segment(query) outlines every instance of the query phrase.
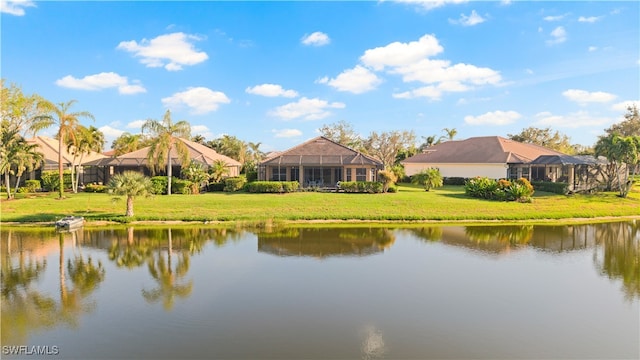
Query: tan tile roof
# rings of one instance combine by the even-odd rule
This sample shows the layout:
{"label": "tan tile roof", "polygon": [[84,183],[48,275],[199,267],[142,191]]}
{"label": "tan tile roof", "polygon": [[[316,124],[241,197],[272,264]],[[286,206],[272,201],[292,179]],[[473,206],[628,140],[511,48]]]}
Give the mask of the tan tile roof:
{"label": "tan tile roof", "polygon": [[[188,140],[180,138],[179,140],[185,144],[188,150],[190,159],[203,164],[210,166],[217,160],[222,160],[229,166],[236,166],[240,167],[242,164],[231,158],[218,153],[214,150],[204,145]],[[91,165],[106,166],[136,166],[147,165],[147,157],[150,147],[146,147],[114,158],[107,158],[97,161],[91,163]],[[170,152],[173,164],[180,165],[180,160],[175,145]]]}
{"label": "tan tile roof", "polygon": [[382,164],[378,159],[361,153],[331,140],[323,136],[319,136],[282,152],[275,152],[261,162],[261,165],[326,165],[328,166],[357,164],[364,165],[372,165],[381,166]]}
{"label": "tan tile roof", "polygon": [[485,137],[474,137],[464,140],[457,140],[444,142],[429,148],[424,152],[405,159],[402,163],[495,163],[524,163],[529,162],[542,155],[562,155],[562,153],[533,144],[522,143],[497,136],[489,136]]}
{"label": "tan tile roof", "polygon": [[[58,140],[44,136],[37,136],[26,141],[32,144],[37,144],[40,151],[44,156],[46,164],[58,164]],[[97,152],[91,152],[82,156],[82,166],[90,162],[105,158],[106,156]],[[62,151],[63,164],[71,164],[73,160],[73,155],[68,152],[66,145],[64,145]]]}

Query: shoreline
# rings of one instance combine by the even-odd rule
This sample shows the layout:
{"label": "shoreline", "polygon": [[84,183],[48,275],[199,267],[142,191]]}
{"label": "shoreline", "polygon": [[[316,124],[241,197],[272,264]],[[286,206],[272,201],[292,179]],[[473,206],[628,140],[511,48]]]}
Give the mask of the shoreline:
{"label": "shoreline", "polygon": [[[550,225],[583,224],[624,221],[640,221],[640,215],[636,216],[610,216],[586,218],[536,219],[510,220],[489,220],[481,219],[475,220],[471,219],[457,220],[360,220],[356,219],[340,220],[336,219],[330,220],[320,219],[312,220],[276,220],[272,219],[260,220],[225,221],[193,221],[171,220],[145,220],[126,222],[106,221],[102,220],[85,222],[84,228],[100,228],[110,226],[165,226],[169,225],[188,226],[196,225],[200,226],[227,227],[243,226],[264,228],[284,226],[327,225],[378,225],[382,226],[407,225],[413,226],[420,225],[436,225],[440,226],[463,225]],[[47,228],[53,226],[54,222],[0,222],[0,230],[5,227],[18,228]]]}

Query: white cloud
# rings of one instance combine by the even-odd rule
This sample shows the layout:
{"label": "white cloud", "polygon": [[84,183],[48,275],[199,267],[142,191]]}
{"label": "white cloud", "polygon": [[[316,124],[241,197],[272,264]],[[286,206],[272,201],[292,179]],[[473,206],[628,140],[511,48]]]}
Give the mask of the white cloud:
{"label": "white cloud", "polygon": [[124,133],[124,131],[120,130],[109,125],[105,125],[99,128],[99,130],[104,134],[106,147],[110,148],[111,145],[113,141],[114,140]]}
{"label": "white cloud", "polygon": [[146,121],[147,120],[135,120],[131,122],[129,122],[126,126],[126,128],[130,128],[137,129],[141,128]]}
{"label": "white cloud", "polygon": [[196,50],[194,46],[191,42],[202,39],[198,36],[186,34],[180,32],[158,36],[150,40],[144,39],[139,43],[134,40],[121,42],[116,48],[133,53],[135,57],[141,58],[140,62],[144,64],[148,67],[160,67],[164,66],[168,71],[175,71],[182,70],[182,65],[194,65],[203,62],[208,59],[208,55],[204,52]]}
{"label": "white cloud", "polygon": [[162,101],[165,107],[178,107],[185,105],[192,109],[192,114],[203,114],[218,110],[219,104],[225,104],[230,102],[229,98],[222,92],[216,91],[203,87],[192,87],[185,91],[176,93],[169,97],[163,98]]}
{"label": "white cloud", "polygon": [[611,109],[618,112],[625,113],[627,112],[627,108],[635,104],[637,106],[635,107],[640,107],[640,99],[638,100],[629,100],[620,102],[615,104],[611,106]]}
{"label": "white cloud", "polygon": [[456,4],[465,3],[469,0],[391,0],[394,2],[416,5],[420,9],[428,11],[437,8],[442,7],[449,4]]}
{"label": "white cloud", "polygon": [[12,15],[19,16],[25,16],[25,8],[30,7],[36,7],[35,2],[28,0],[0,0],[0,12]]}
{"label": "white cloud", "polygon": [[558,44],[565,42],[567,38],[567,33],[563,26],[559,26],[550,32],[551,38],[545,42],[549,45],[553,45]]}
{"label": "white cloud", "polygon": [[263,84],[250,87],[246,87],[245,92],[256,95],[259,95],[267,97],[279,97],[294,98],[298,96],[297,92],[293,90],[287,90],[283,89],[281,85],[273,84]]}
{"label": "white cloud", "polygon": [[534,71],[528,68],[524,70],[526,71],[525,72],[529,75],[533,75],[534,73]]}
{"label": "white cloud", "polygon": [[550,22],[559,21],[563,19],[567,14],[562,14],[564,15],[547,16],[542,19],[545,21]]}
{"label": "white cloud", "polygon": [[322,46],[326,45],[330,43],[330,39],[328,35],[322,32],[315,32],[309,35],[305,35],[301,40],[302,44],[312,46]]}
{"label": "white cloud", "polygon": [[463,92],[469,90],[469,87],[458,82],[452,81],[440,83],[436,86],[431,85],[405,92],[392,94],[393,98],[406,99],[411,99],[415,98],[424,97],[428,98],[432,100],[439,100],[443,92]]}
{"label": "white cloud", "polygon": [[601,19],[602,18],[601,16],[599,17],[594,16],[588,17],[580,16],[578,19],[579,22],[594,23]]}
{"label": "white cloud", "polygon": [[317,120],[325,118],[331,115],[331,112],[327,109],[336,109],[345,108],[345,104],[338,102],[329,103],[327,101],[316,98],[311,99],[304,97],[297,101],[283,105],[276,108],[269,113],[272,116],[278,117],[282,119],[289,120],[300,118],[307,120]]}
{"label": "white cloud", "polygon": [[353,92],[351,93],[358,94],[363,93],[375,89],[382,81],[372,72],[366,68],[358,64],[356,67],[344,71],[335,78],[331,79],[325,77],[317,81],[317,82],[326,84],[335,88],[340,91]]}
{"label": "white cloud", "polygon": [[465,116],[464,120],[466,124],[473,125],[505,125],[512,124],[522,116],[518,112],[512,111],[502,111],[498,110],[493,112],[488,112],[482,115],[476,116]]}
{"label": "white cloud", "polygon": [[613,123],[615,119],[604,117],[597,117],[591,116],[587,111],[580,111],[564,115],[555,115],[549,112],[545,112],[539,113],[534,116],[538,119],[533,125],[544,127],[549,126],[554,127],[575,128],[593,126],[606,126]]}
{"label": "white cloud", "polygon": [[297,129],[279,129],[281,130],[272,129],[271,131],[274,135],[274,137],[279,138],[284,138],[297,137],[302,135],[301,131]]}
{"label": "white cloud", "polygon": [[437,55],[443,51],[443,47],[439,43],[437,39],[434,35],[427,34],[423,36],[417,41],[413,41],[408,43],[394,42],[385,46],[366,50],[364,54],[360,59],[362,63],[378,71],[382,70],[386,67],[395,67],[409,65],[414,63],[429,56]]}
{"label": "white cloud", "polygon": [[562,95],[568,99],[583,105],[594,102],[600,103],[609,102],[615,99],[616,95],[610,93],[602,92],[589,92],[584,90],[574,89],[570,89],[563,92]]}
{"label": "white cloud", "polygon": [[81,79],[68,75],[55,81],[56,85],[67,88],[78,89],[83,90],[96,91],[104,89],[117,87],[120,94],[126,94],[126,95],[146,92],[146,89],[142,85],[136,84],[129,84],[128,78],[113,72],[105,72],[86,76]]}
{"label": "white cloud", "polygon": [[210,131],[210,129],[205,125],[195,125],[191,126],[191,134],[194,135],[200,135],[204,137],[206,139],[213,139],[217,137]]}
{"label": "white cloud", "polygon": [[463,26],[472,26],[485,22],[486,20],[474,10],[472,10],[471,14],[467,16],[468,15],[461,14],[459,19],[457,20],[449,19],[449,22],[453,24],[459,24]]}
{"label": "white cloud", "polygon": [[478,85],[485,84],[499,84],[501,80],[500,73],[489,68],[480,68],[473,65],[460,63],[460,64],[451,65],[449,61],[445,60],[435,60],[425,59],[409,65],[397,68],[391,71],[393,73],[402,74],[404,82],[417,81],[429,84],[443,82],[466,82]]}
{"label": "white cloud", "polygon": [[598,47],[594,46],[589,46],[588,49],[589,52],[593,52],[598,50]]}

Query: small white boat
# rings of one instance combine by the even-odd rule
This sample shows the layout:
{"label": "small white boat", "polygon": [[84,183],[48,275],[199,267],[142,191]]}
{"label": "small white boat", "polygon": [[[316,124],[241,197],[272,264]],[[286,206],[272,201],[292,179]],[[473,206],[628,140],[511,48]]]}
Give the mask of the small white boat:
{"label": "small white boat", "polygon": [[83,217],[71,216],[67,216],[55,222],[55,225],[56,229],[61,230],[69,230],[77,228],[82,227],[84,223],[84,219]]}

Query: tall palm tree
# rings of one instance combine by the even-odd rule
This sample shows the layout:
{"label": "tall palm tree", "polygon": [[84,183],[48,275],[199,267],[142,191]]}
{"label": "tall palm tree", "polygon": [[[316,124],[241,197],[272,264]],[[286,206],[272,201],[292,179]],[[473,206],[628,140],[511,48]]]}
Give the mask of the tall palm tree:
{"label": "tall palm tree", "polygon": [[186,166],[189,161],[189,153],[185,144],[179,138],[190,138],[191,127],[189,123],[183,120],[176,123],[172,122],[170,110],[167,110],[161,122],[153,119],[148,119],[142,127],[142,131],[149,130],[151,134],[150,147],[148,154],[148,165],[154,173],[160,166],[166,166],[167,174],[167,194],[171,196],[171,186],[172,168],[171,151],[174,146],[182,164]]}
{"label": "tall palm tree", "polygon": [[30,144],[23,139],[16,144],[13,162],[15,169],[16,180],[15,187],[15,193],[17,193],[21,178],[23,174],[26,170],[31,171],[38,167],[44,159],[44,155],[40,152],[37,144]]}
{"label": "tall palm tree", "polygon": [[65,139],[71,139],[72,143],[76,143],[75,131],[78,127],[80,118],[88,118],[95,120],[94,116],[89,112],[85,111],[73,112],[69,112],[69,109],[78,101],[74,100],[69,100],[71,101],[58,103],[57,105],[47,101],[44,102],[47,114],[36,117],[32,128],[36,131],[56,125],[58,128],[57,134],[58,144],[58,155],[59,187],[59,198],[63,198],[64,186],[63,173],[62,152]]}
{"label": "tall palm tree", "polygon": [[[453,140],[456,135],[457,135],[458,131],[454,128],[448,129],[450,128],[444,128],[443,130],[446,134],[446,139],[450,141]],[[444,136],[443,138],[445,138]]]}
{"label": "tall palm tree", "polygon": [[141,134],[133,134],[125,132],[114,140],[111,145],[116,154],[113,155],[117,156],[138,150],[146,146],[146,142],[144,136]]}
{"label": "tall palm tree", "polygon": [[93,126],[86,127],[79,125],[76,131],[76,142],[75,144],[67,139],[68,151],[73,154],[72,175],[72,184],[73,192],[77,193],[80,174],[79,170],[75,174],[75,182],[73,178],[76,165],[81,166],[85,154],[89,154],[92,152],[101,152],[105,143],[104,134],[97,128]]}
{"label": "tall palm tree", "polygon": [[10,174],[13,166],[16,147],[21,138],[18,126],[10,123],[7,119],[2,119],[0,130],[0,173],[4,174],[5,185],[7,193],[7,198],[10,199],[11,197]]}
{"label": "tall palm tree", "polygon": [[127,197],[126,211],[125,216],[130,217],[134,216],[133,201],[136,196],[148,196],[153,194],[153,184],[151,179],[138,172],[132,171],[126,171],[112,177],[108,185],[109,192],[118,195],[122,195]]}

